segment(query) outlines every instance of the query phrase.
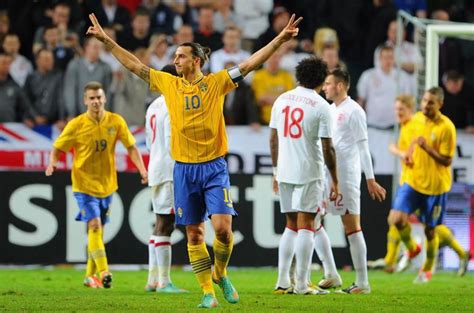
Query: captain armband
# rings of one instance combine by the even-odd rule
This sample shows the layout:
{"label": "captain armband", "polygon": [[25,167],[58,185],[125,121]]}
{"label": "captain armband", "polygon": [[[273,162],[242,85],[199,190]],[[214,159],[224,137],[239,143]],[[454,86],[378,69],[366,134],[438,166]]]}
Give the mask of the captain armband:
{"label": "captain armband", "polygon": [[233,83],[237,83],[242,80],[244,79],[244,78],[241,72],[240,73],[240,69],[237,64],[236,66],[232,67],[227,70],[231,78]]}

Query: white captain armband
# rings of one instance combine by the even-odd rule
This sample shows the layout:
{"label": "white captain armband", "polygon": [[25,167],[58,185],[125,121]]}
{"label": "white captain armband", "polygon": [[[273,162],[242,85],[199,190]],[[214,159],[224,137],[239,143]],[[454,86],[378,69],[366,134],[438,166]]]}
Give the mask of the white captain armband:
{"label": "white captain armband", "polygon": [[232,67],[227,70],[229,75],[234,83],[238,83],[240,81],[244,79],[244,78],[240,71],[240,69],[237,64],[236,66]]}

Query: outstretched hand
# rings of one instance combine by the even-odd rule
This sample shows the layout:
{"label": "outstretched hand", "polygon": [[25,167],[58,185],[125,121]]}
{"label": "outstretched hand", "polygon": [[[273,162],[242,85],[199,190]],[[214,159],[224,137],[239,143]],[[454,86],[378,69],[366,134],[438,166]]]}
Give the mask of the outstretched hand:
{"label": "outstretched hand", "polygon": [[288,23],[285,27],[280,33],[279,35],[283,40],[284,42],[288,41],[292,38],[296,37],[298,34],[299,30],[298,25],[303,19],[303,17],[299,17],[299,18],[295,20],[296,16],[293,13]]}
{"label": "outstretched hand", "polygon": [[99,23],[94,13],[90,13],[92,14],[89,14],[89,18],[93,26],[89,26],[88,31],[87,29],[86,35],[91,35],[98,39],[99,41],[104,42],[107,36],[103,29]]}

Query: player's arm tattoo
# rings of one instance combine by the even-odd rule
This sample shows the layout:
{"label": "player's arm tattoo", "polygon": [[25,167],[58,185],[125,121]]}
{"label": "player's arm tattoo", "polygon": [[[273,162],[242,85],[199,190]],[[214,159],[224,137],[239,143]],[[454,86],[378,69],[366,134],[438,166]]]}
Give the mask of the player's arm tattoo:
{"label": "player's arm tattoo", "polygon": [[270,141],[270,146],[272,162],[273,166],[277,166],[278,160],[278,139],[277,130],[272,128],[271,130]]}
{"label": "player's arm tattoo", "polygon": [[149,83],[150,81],[150,68],[148,66],[144,65],[142,65],[139,71],[138,76],[146,82]]}
{"label": "player's arm tattoo", "polygon": [[106,50],[110,52],[116,45],[116,43],[112,40],[108,40],[110,39],[105,38],[103,42],[104,45]]}

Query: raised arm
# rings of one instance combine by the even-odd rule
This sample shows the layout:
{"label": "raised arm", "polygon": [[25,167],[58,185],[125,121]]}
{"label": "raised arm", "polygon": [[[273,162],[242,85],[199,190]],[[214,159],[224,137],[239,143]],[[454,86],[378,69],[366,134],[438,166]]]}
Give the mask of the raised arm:
{"label": "raised arm", "polygon": [[293,14],[290,19],[287,25],[272,41],[262,48],[250,56],[249,58],[238,65],[242,75],[245,76],[252,71],[256,69],[266,61],[283,43],[298,35],[299,28],[297,26],[303,18],[299,17],[295,22],[295,15]]}
{"label": "raised arm", "polygon": [[133,73],[148,83],[149,83],[150,69],[147,65],[143,64],[138,58],[128,51],[121,47],[113,40],[106,34],[100,25],[94,13],[88,15],[91,21],[93,26],[89,27],[86,33],[88,35],[92,35],[104,44],[107,51],[110,51],[115,58],[126,68]]}

